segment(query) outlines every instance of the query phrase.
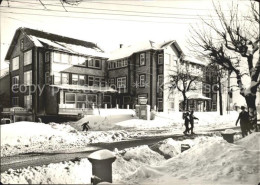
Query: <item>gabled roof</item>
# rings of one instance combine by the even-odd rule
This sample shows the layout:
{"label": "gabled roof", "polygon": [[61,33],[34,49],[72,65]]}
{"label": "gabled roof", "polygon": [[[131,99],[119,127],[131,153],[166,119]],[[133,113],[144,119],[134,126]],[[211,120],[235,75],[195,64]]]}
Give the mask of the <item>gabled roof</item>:
{"label": "gabled roof", "polygon": [[21,33],[25,34],[30,41],[37,47],[47,48],[59,51],[61,51],[74,54],[90,56],[104,57],[107,58],[107,56],[102,49],[101,49],[95,44],[91,42],[76,39],[59,35],[45,32],[28,28],[22,28],[22,27],[17,29],[13,38],[11,45],[8,50],[5,60],[10,60],[11,55],[16,43],[18,38]]}
{"label": "gabled roof", "polygon": [[144,51],[149,50],[162,50],[168,46],[170,45],[174,45],[175,49],[177,48],[178,52],[182,53],[182,51],[179,46],[175,40],[171,40],[166,42],[161,43],[157,43],[153,41],[149,40],[146,41],[137,43],[137,44],[132,45],[128,46],[125,46],[116,50],[112,52],[109,58],[109,60],[115,60],[124,58],[129,57],[133,54],[135,53]]}

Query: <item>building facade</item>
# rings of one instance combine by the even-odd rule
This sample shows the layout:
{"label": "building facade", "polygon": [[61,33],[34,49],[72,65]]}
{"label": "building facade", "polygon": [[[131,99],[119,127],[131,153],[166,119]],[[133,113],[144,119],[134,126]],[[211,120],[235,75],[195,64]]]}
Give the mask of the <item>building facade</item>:
{"label": "building facade", "polygon": [[19,28],[16,32],[11,45],[8,51],[5,59],[10,62],[10,76],[11,102],[13,107],[22,107],[31,112],[36,117],[43,117],[75,115],[82,112],[82,109],[86,110],[93,107],[101,107],[105,105],[101,104],[105,94],[109,91],[115,91],[106,86],[107,68],[106,63],[107,58],[104,52],[94,43],[74,39],[27,28]]}
{"label": "building facade", "polygon": [[[170,76],[176,74],[176,69],[182,65],[189,65],[191,72],[195,75],[204,76],[205,63],[185,56],[177,42],[173,40],[161,43],[156,43],[152,41],[148,41],[125,47],[121,47],[115,51],[108,57],[103,50],[93,43],[31,29],[27,28],[19,28],[16,32],[8,51],[5,59],[9,62],[10,97],[11,107],[21,107],[28,111],[35,118],[76,116],[80,113],[86,114],[91,113],[92,108],[135,108],[139,98],[146,98],[149,105],[154,109],[165,112],[181,110],[181,94],[176,90],[170,91],[168,87],[170,80]],[[212,94],[206,94],[202,89],[202,82],[198,82],[193,85],[200,88],[193,89],[188,102],[189,108],[199,111],[212,110],[217,101],[214,97],[214,102],[201,99],[204,95],[212,100]],[[199,98],[194,98],[194,94],[199,94]]]}

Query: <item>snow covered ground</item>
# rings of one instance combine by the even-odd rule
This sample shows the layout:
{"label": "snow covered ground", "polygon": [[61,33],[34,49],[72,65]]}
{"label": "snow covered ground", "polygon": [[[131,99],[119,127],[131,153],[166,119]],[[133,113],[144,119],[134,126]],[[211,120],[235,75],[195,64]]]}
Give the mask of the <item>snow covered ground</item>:
{"label": "snow covered ground", "polygon": [[[113,165],[113,182],[116,184],[120,183],[125,184],[203,184],[250,184],[254,185],[260,182],[259,173],[259,161],[260,151],[259,147],[260,141],[260,133],[254,133],[242,139],[233,144],[228,143],[220,137],[199,137],[194,140],[186,140],[177,142],[170,139],[164,140],[157,145],[164,154],[174,151],[171,155],[170,159],[166,160],[163,156],[156,152],[146,145],[133,148],[129,148],[122,151],[114,151],[117,158]],[[90,183],[90,179],[92,172],[90,162],[86,158],[79,161],[73,162],[65,162],[44,166],[32,167],[16,170],[9,170],[1,174],[1,183],[31,183],[35,184],[44,183],[75,184]],[[192,147],[180,154],[180,144],[190,144]]]}
{"label": "snow covered ground", "polygon": [[[70,122],[62,124],[53,123],[49,124],[29,122],[18,122],[1,126],[1,156],[8,156],[20,153],[62,150],[72,150],[75,148],[84,147],[91,143],[118,141],[131,138],[136,138],[140,136],[150,136],[172,134],[182,134],[184,127],[181,113],[173,113],[169,114],[158,113],[154,120],[148,121],[135,118],[132,110],[121,111],[120,115],[109,115],[101,112],[101,115],[86,116],[82,119],[76,122]],[[238,114],[237,112],[232,112],[228,115],[220,116],[217,113],[210,112],[206,113],[194,113],[200,119],[195,125],[195,133],[218,128],[222,128],[233,127]],[[81,124],[87,121],[91,122],[90,123],[91,130],[87,132],[82,132]]]}

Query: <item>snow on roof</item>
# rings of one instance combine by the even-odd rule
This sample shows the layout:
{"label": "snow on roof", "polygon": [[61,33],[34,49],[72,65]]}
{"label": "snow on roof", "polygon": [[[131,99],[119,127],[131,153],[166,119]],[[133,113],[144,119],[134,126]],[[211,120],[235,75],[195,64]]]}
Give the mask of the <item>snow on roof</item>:
{"label": "snow on roof", "polygon": [[202,61],[203,60],[199,60],[193,57],[188,56],[184,56],[183,60],[188,61],[191,63],[202,65],[205,65],[203,66],[207,65],[207,63]]}
{"label": "snow on roof", "polygon": [[79,55],[92,56],[97,57],[108,58],[107,54],[95,44],[91,42],[76,39],[55,34],[45,32],[38,30],[28,28],[24,28],[20,27],[22,28],[17,29],[12,41],[12,43],[8,50],[5,60],[10,60],[11,55],[16,44],[20,34],[23,33],[27,38],[31,40],[36,47],[38,47],[51,48],[51,49],[70,53]]}
{"label": "snow on roof", "polygon": [[36,37],[38,36],[29,35],[28,36],[33,42],[37,47],[42,47],[47,46],[55,49],[61,51],[68,52],[74,54],[91,56],[102,57],[107,58],[108,57],[106,53],[103,52],[100,48],[96,47],[92,47],[92,48],[79,45],[75,44],[71,44],[63,42],[55,41],[44,38]]}
{"label": "snow on roof", "polygon": [[67,84],[63,84],[61,85],[49,85],[52,87],[56,87],[60,89],[78,90],[89,91],[107,92],[115,92],[117,91],[110,87],[93,86],[87,86],[75,85]]}
{"label": "snow on roof", "polygon": [[102,150],[101,150],[94,152],[88,156],[88,158],[93,159],[99,160],[103,160],[113,158],[115,158],[115,155],[110,151],[106,149]]}
{"label": "snow on roof", "polygon": [[159,44],[156,43],[152,41],[148,40],[148,41],[139,42],[139,43],[133,45],[122,47],[124,48],[120,48],[112,52],[109,58],[109,60],[115,60],[131,56],[134,53],[148,50],[152,49],[159,50],[157,49],[162,49]]}

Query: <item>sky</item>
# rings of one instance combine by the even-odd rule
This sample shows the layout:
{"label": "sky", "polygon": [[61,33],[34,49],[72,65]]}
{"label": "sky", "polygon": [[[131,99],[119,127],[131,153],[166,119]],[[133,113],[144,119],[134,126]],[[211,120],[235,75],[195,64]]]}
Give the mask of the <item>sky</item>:
{"label": "sky", "polygon": [[[176,40],[186,54],[189,50],[186,41],[190,36],[189,30],[191,25],[196,26],[201,24],[201,18],[208,20],[211,14],[215,20],[217,18],[213,11],[212,0],[112,0],[83,0],[79,5],[66,5],[62,6],[59,0],[41,0],[44,6],[38,0],[9,0],[9,6],[7,1],[3,0],[0,9],[0,19],[1,31],[0,35],[1,47],[1,69],[8,67],[4,59],[15,32],[18,27],[27,27],[87,41],[90,41],[95,43],[108,53],[119,48],[119,44],[129,45],[146,40],[151,40],[159,42],[170,40]],[[242,7],[243,11],[247,11],[250,2],[246,0],[236,0],[240,7]],[[228,9],[228,4],[232,1],[228,0],[219,0],[224,11]]]}

